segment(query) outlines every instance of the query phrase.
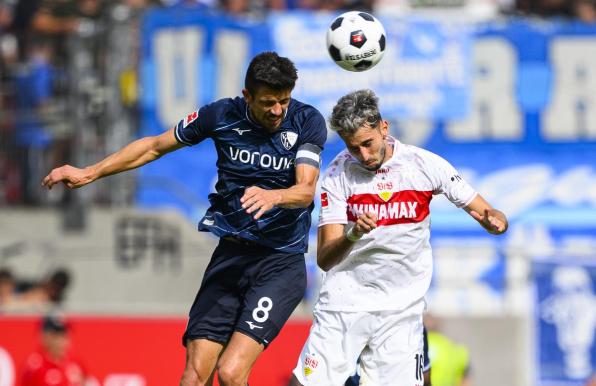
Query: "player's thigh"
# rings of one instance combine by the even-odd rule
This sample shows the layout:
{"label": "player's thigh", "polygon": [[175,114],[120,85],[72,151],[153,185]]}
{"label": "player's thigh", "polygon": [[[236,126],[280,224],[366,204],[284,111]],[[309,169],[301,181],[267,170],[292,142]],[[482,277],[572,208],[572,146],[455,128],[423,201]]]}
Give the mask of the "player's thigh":
{"label": "player's thigh", "polygon": [[228,342],[235,328],[236,322],[242,309],[243,296],[239,287],[238,283],[242,281],[244,268],[246,264],[245,260],[231,247],[224,243],[220,243],[214,252],[210,262],[204,274],[202,282],[189,313],[189,318],[183,341],[198,339],[206,339],[224,344]]}
{"label": "player's thigh", "polygon": [[245,294],[242,311],[236,325],[235,330],[241,332],[266,346],[272,342],[303,297],[306,286],[306,272],[303,254],[293,255],[274,253],[259,263],[257,268],[259,272],[255,276],[251,285]]}
{"label": "player's thigh", "polygon": [[217,367],[220,373],[225,372],[243,378],[248,378],[250,370],[258,357],[264,349],[264,345],[256,342],[253,338],[239,332],[234,332],[229,342],[218,361]]}
{"label": "player's thigh", "polygon": [[361,385],[372,386],[383,386],[391,384],[403,386],[423,386],[423,379],[424,363],[422,318],[418,315],[403,318],[397,315],[385,315],[374,337],[362,354],[360,366],[361,374]]}
{"label": "player's thigh", "polygon": [[368,313],[345,313],[330,311],[316,311],[309,336],[303,348],[293,373],[297,380],[304,386],[318,386],[343,385],[356,368],[357,360],[369,337],[369,328]]}

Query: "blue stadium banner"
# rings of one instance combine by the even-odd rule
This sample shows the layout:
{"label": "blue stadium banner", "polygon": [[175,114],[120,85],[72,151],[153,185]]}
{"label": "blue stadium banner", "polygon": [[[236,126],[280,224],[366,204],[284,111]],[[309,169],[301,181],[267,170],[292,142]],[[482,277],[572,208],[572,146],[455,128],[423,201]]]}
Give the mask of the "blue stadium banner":
{"label": "blue stadium banner", "polygon": [[[319,107],[325,117],[330,115],[330,106],[341,93],[363,87],[373,88],[380,96],[381,112],[391,122],[390,131],[403,142],[424,147],[444,157],[495,206],[505,211],[513,223],[531,230],[537,223],[549,228],[596,229],[596,98],[596,26],[567,23],[534,23],[527,21],[474,25],[442,24],[434,21],[381,18],[387,32],[387,52],[380,64],[363,74],[344,71],[333,63],[326,50],[325,30],[336,15],[327,13],[280,13],[263,22],[253,22],[183,7],[149,12],[143,23],[141,68],[142,122],[141,135],[154,135],[166,130],[202,105],[218,98],[239,95],[247,63],[257,52],[274,49],[288,56],[297,63],[300,78],[293,96]],[[137,202],[144,207],[171,206],[179,208],[192,219],[200,218],[215,180],[215,152],[209,140],[198,146],[173,153],[141,169]],[[464,213],[442,199],[433,200],[433,228],[444,232],[476,230],[477,224]],[[331,132],[323,154],[324,167],[345,145]]]}
{"label": "blue stadium banner", "polygon": [[377,66],[365,72],[348,72],[334,64],[327,51],[325,38],[327,30],[337,15],[326,13],[282,13],[269,19],[274,47],[282,54],[291,58],[299,70],[299,80],[294,94],[297,99],[306,100],[325,112],[330,112],[337,99],[347,93],[360,88],[373,88],[381,100],[384,113],[388,115],[403,118],[449,119],[465,117],[468,111],[470,92],[470,73],[472,28],[468,25],[430,21],[381,18],[387,34],[387,47],[383,58]]}
{"label": "blue stadium banner", "polygon": [[535,261],[532,265],[536,291],[536,310],[535,315],[538,380],[537,384],[541,386],[583,386],[596,370],[596,265],[593,254],[590,263],[574,260],[573,256],[561,256],[555,261]]}

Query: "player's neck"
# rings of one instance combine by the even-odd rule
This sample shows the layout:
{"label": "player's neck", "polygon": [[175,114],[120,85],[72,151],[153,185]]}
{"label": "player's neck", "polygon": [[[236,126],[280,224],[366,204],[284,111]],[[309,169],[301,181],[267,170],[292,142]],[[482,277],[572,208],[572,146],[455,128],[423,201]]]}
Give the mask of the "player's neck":
{"label": "player's neck", "polygon": [[385,154],[383,159],[381,165],[383,165],[391,159],[393,155],[394,151],[395,141],[392,140],[388,138],[385,143]]}

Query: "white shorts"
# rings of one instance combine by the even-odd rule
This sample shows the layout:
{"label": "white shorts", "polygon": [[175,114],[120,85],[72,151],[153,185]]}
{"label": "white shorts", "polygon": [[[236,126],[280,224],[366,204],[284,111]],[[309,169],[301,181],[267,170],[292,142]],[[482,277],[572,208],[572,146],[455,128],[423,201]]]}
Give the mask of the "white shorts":
{"label": "white shorts", "polygon": [[343,386],[349,376],[355,372],[359,356],[361,380],[359,385],[374,386],[398,385],[403,386],[423,386],[423,334],[422,313],[425,307],[425,300],[421,300],[406,310],[402,311],[348,312],[316,310],[309,336],[305,344],[293,373],[303,386]]}

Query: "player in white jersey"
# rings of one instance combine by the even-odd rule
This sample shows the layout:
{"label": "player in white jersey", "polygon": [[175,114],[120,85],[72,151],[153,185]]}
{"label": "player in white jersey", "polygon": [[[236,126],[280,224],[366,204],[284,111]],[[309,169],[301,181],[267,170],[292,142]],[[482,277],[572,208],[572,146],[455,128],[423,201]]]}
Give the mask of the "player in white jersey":
{"label": "player in white jersey", "polygon": [[429,205],[433,195],[443,194],[455,205],[464,209],[491,234],[505,233],[508,225],[505,215],[494,208],[464,180],[450,164],[438,155],[414,146],[403,144],[388,134],[388,122],[382,119],[378,109],[378,99],[371,90],[360,90],[340,98],[332,113],[330,124],[346,144],[347,149],[340,153],[330,165],[322,182],[321,209],[318,233],[317,261],[320,267],[327,271],[314,312],[313,325],[297,364],[291,384],[309,386],[341,386],[353,371],[360,355],[361,385],[390,386],[423,386],[423,358],[422,314],[426,306],[424,298],[430,284],[432,273],[432,256],[430,244],[430,220]]}

